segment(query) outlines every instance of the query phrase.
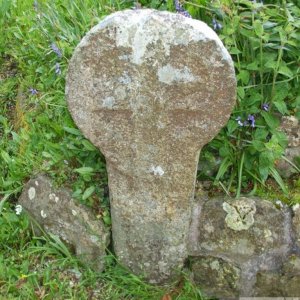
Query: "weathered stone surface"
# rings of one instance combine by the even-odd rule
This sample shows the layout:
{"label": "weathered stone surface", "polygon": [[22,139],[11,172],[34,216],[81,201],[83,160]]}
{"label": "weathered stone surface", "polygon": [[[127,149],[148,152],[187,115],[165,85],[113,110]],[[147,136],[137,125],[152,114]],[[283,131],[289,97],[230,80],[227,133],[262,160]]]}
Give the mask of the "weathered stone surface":
{"label": "weathered stone surface", "polygon": [[241,263],[254,257],[262,255],[270,251],[284,253],[290,248],[291,238],[286,231],[285,224],[291,219],[290,214],[283,210],[276,208],[274,204],[269,201],[256,198],[248,198],[242,197],[236,200],[230,199],[226,200],[218,199],[211,199],[203,204],[198,226],[199,234],[197,244],[191,245],[190,253],[195,254],[199,253],[226,257],[235,261]]}
{"label": "weathered stone surface", "polygon": [[296,245],[298,248],[300,252],[300,204],[297,204],[293,206],[293,215],[294,213],[293,220],[293,226],[295,237],[294,236]]}
{"label": "weathered stone surface", "polygon": [[[230,266],[234,266],[240,269],[238,291],[239,296],[251,296],[254,292],[253,287],[256,281],[256,274],[259,270],[260,272],[277,270],[281,268],[282,264],[294,247],[293,241],[292,222],[291,212],[287,207],[283,205],[276,207],[273,203],[257,198],[248,198],[242,197],[238,199],[205,199],[202,195],[194,205],[193,212],[193,218],[190,229],[190,236],[189,251],[195,264],[197,257],[202,256],[218,259],[221,258],[227,262]],[[195,274],[196,277],[200,278],[204,276],[204,274]],[[228,287],[228,294],[232,293],[232,289]],[[196,272],[204,272],[199,267]],[[224,286],[227,284],[224,278]],[[234,277],[236,272],[232,271]],[[198,285],[202,286],[200,280]]]}
{"label": "weathered stone surface", "polygon": [[204,296],[223,298],[236,298],[239,294],[240,287],[239,285],[241,270],[236,266],[230,262],[227,262],[221,258],[211,257],[196,257],[191,261],[192,265],[192,271],[194,275],[194,281],[201,287],[201,291],[206,295]]}
{"label": "weathered stone surface", "polygon": [[214,31],[202,22],[171,13],[144,9],[118,12],[107,17],[86,35],[76,49],[70,62],[67,80],[66,91],[69,108],[76,123],[81,130],[102,152],[106,158],[109,181],[113,234],[115,251],[121,261],[135,272],[144,275],[152,282],[162,282],[173,277],[174,271],[182,266],[187,254],[187,240],[198,158],[201,147],[213,138],[226,122],[234,105],[236,92],[236,82],[231,58]]}
{"label": "weathered stone surface", "polygon": [[281,296],[286,297],[300,297],[300,257],[296,255],[291,255],[283,265],[282,268],[276,270],[270,271],[258,272],[256,279],[256,283],[254,287],[254,291],[253,295],[261,297],[277,297]]}
{"label": "weathered stone surface", "polygon": [[[288,145],[286,149],[284,154],[287,159],[299,167],[300,165],[300,126],[299,121],[296,117],[292,116],[283,116],[281,123],[281,130],[286,134],[288,141]],[[295,174],[300,173],[292,165],[285,160],[281,159],[276,166],[282,176],[287,178]]]}
{"label": "weathered stone surface", "polygon": [[110,239],[109,231],[104,227],[103,223],[94,216],[91,211],[81,205],[76,203],[71,197],[70,191],[62,188],[57,190],[52,187],[50,179],[45,176],[41,175],[36,178],[30,180],[25,186],[19,199],[19,203],[40,226],[48,233],[56,235],[71,248],[75,250],[75,254],[85,263],[89,265],[96,270],[101,272],[104,267],[104,262],[105,250],[109,243]]}

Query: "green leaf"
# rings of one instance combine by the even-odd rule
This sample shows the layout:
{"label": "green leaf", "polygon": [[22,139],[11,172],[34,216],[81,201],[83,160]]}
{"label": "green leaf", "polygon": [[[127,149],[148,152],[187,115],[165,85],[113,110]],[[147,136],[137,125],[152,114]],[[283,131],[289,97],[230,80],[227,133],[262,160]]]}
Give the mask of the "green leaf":
{"label": "green leaf", "polygon": [[78,129],[74,128],[67,127],[63,127],[64,130],[69,133],[80,136],[81,135],[82,135],[80,131]]}
{"label": "green leaf", "polygon": [[238,88],[237,86],[237,93],[240,99],[244,99],[245,95],[245,92],[243,87],[239,86]]}
{"label": "green leaf", "polygon": [[268,60],[264,65],[267,69],[268,68],[275,70],[277,69],[277,62],[272,60]]}
{"label": "green leaf", "polygon": [[102,217],[103,221],[106,225],[111,225],[112,224],[111,219],[111,218],[108,214],[106,215],[105,215]]}
{"label": "green leaf", "polygon": [[1,155],[3,159],[7,164],[11,163],[11,159],[9,155],[6,151],[2,150],[1,151]]}
{"label": "green leaf", "polygon": [[250,76],[249,72],[245,70],[241,70],[237,77],[237,78],[241,80],[243,84],[248,84]]}
{"label": "green leaf", "polygon": [[255,139],[252,143],[253,147],[258,151],[261,152],[265,149],[264,144],[263,142],[256,140]]}
{"label": "green leaf", "polygon": [[238,48],[234,47],[233,47],[231,48],[230,49],[230,54],[235,55],[242,53]]}
{"label": "green leaf", "polygon": [[288,192],[288,191],[281,177],[278,172],[274,167],[270,167],[270,173],[272,176],[276,181],[282,190],[287,196]]}
{"label": "green leaf", "polygon": [[81,142],[85,149],[91,151],[95,151],[97,149],[92,143],[87,140],[82,140],[82,142]]}
{"label": "green leaf", "polygon": [[94,169],[90,167],[80,167],[82,168],[78,168],[74,170],[80,174],[85,175],[89,174],[87,175],[89,175],[94,172]]}
{"label": "green leaf", "polygon": [[279,144],[282,148],[286,148],[288,144],[288,139],[285,133],[281,131],[275,131],[274,133],[273,131],[273,136],[275,136]]}
{"label": "green leaf", "polygon": [[281,101],[285,99],[288,95],[289,91],[289,87],[287,85],[281,84],[277,86],[276,87],[275,94],[273,98],[273,101]]}
{"label": "green leaf", "polygon": [[216,175],[214,183],[218,182],[223,175],[227,172],[229,168],[232,164],[232,163],[227,156],[222,162],[219,168],[217,175]]}
{"label": "green leaf", "polygon": [[279,73],[288,77],[291,78],[293,77],[293,73],[287,66],[283,65],[282,64],[279,68],[278,73]]}
{"label": "green leaf", "polygon": [[259,128],[257,128],[254,134],[254,139],[256,140],[260,140],[265,141],[267,136],[268,136],[269,132],[267,130]]}
{"label": "green leaf", "polygon": [[262,113],[261,111],[261,114],[269,127],[272,129],[274,129],[278,127],[280,123],[280,121],[274,116],[267,112],[263,111]]}
{"label": "green leaf", "polygon": [[277,109],[282,115],[287,114],[288,114],[288,110],[286,105],[285,102],[281,100],[282,101],[278,101],[274,102],[274,104]]}
{"label": "green leaf", "polygon": [[253,24],[254,30],[257,36],[260,37],[263,35],[264,29],[262,24],[261,21],[257,20],[255,20]]}
{"label": "green leaf", "polygon": [[82,196],[82,200],[86,200],[88,198],[93,194],[95,190],[95,186],[90,186],[90,187],[86,189]]}
{"label": "green leaf", "polygon": [[231,154],[229,149],[227,145],[224,146],[219,149],[219,153],[221,157],[226,157],[231,155],[229,154]]}
{"label": "green leaf", "polygon": [[259,69],[258,66],[257,62],[255,61],[251,63],[246,66],[247,69],[250,70],[255,71]]}
{"label": "green leaf", "polygon": [[229,120],[227,125],[228,133],[229,135],[233,133],[239,126],[236,120]]}

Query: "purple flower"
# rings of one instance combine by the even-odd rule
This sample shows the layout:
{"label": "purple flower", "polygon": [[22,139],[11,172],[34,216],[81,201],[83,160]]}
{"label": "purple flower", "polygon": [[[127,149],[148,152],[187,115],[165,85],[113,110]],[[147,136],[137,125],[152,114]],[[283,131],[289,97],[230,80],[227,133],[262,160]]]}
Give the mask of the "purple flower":
{"label": "purple flower", "polygon": [[36,89],[32,88],[30,88],[29,91],[32,95],[36,95],[38,92]]}
{"label": "purple flower", "polygon": [[51,48],[56,55],[60,58],[62,57],[62,54],[60,50],[55,43],[52,43],[51,46]]}
{"label": "purple flower", "polygon": [[214,17],[212,20],[212,24],[214,31],[218,31],[222,29],[223,25],[222,27],[222,23],[221,25]]}
{"label": "purple flower", "polygon": [[263,105],[262,103],[262,109],[265,111],[269,111],[269,104],[268,103],[264,103]]}
{"label": "purple flower", "polygon": [[248,119],[247,119],[251,127],[254,128],[255,126],[255,117],[252,115],[248,115]]}
{"label": "purple flower", "polygon": [[239,115],[236,119],[237,122],[239,126],[243,126],[243,124],[241,120],[241,118]]}
{"label": "purple flower", "polygon": [[178,13],[186,17],[191,18],[191,15],[185,10],[184,10],[182,6],[179,2],[179,0],[174,0],[175,10],[176,8],[177,13]]}
{"label": "purple flower", "polygon": [[60,65],[61,64],[57,63],[55,65],[55,72],[57,75],[61,75],[62,72],[61,71]]}

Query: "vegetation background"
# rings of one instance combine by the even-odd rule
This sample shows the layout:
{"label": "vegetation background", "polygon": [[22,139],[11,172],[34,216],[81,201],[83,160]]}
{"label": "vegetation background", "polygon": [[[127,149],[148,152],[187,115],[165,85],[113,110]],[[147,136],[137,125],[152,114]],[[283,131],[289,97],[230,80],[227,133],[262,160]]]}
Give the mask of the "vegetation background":
{"label": "vegetation background", "polygon": [[[299,176],[283,181],[276,168],[277,162],[282,159],[288,138],[279,130],[280,117],[292,115],[300,119],[300,0],[291,1],[205,0],[176,1],[144,0],[139,4],[124,0],[56,0],[52,1],[0,0],[0,216],[0,299],[202,299],[200,290],[193,285],[188,273],[183,273],[181,282],[165,288],[152,287],[120,266],[113,256],[108,256],[106,273],[97,274],[81,265],[64,246],[60,241],[47,236],[39,238],[33,236],[28,219],[24,213],[16,215],[15,204],[23,186],[30,177],[41,172],[48,174],[58,186],[63,185],[71,188],[75,199],[93,208],[107,226],[111,226],[107,188],[107,178],[104,158],[92,144],[84,138],[73,122],[67,109],[64,94],[65,76],[69,60],[75,47],[88,30],[112,12],[141,6],[191,15],[195,19],[203,20],[217,32],[234,59],[238,85],[238,99],[236,107],[227,125],[214,140],[203,149],[200,161],[209,162],[209,173],[200,167],[198,178],[212,183],[209,189],[211,193],[225,193],[232,196],[243,194],[260,195],[271,199],[279,198],[289,204],[300,203],[300,181]],[[300,167],[300,160],[293,162],[295,168]]]}

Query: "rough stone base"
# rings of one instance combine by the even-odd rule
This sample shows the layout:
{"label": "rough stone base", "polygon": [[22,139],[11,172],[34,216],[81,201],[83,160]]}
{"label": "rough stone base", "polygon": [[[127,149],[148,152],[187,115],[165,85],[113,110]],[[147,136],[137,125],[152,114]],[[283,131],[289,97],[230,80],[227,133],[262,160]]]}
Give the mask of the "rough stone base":
{"label": "rough stone base", "polygon": [[283,204],[275,205],[269,201],[257,198],[223,199],[205,199],[202,195],[200,199],[196,199],[190,233],[190,243],[191,267],[194,279],[206,296],[224,299],[236,299],[240,297],[300,297],[300,255],[299,238],[300,232],[299,227],[300,213],[299,204],[292,210]]}

